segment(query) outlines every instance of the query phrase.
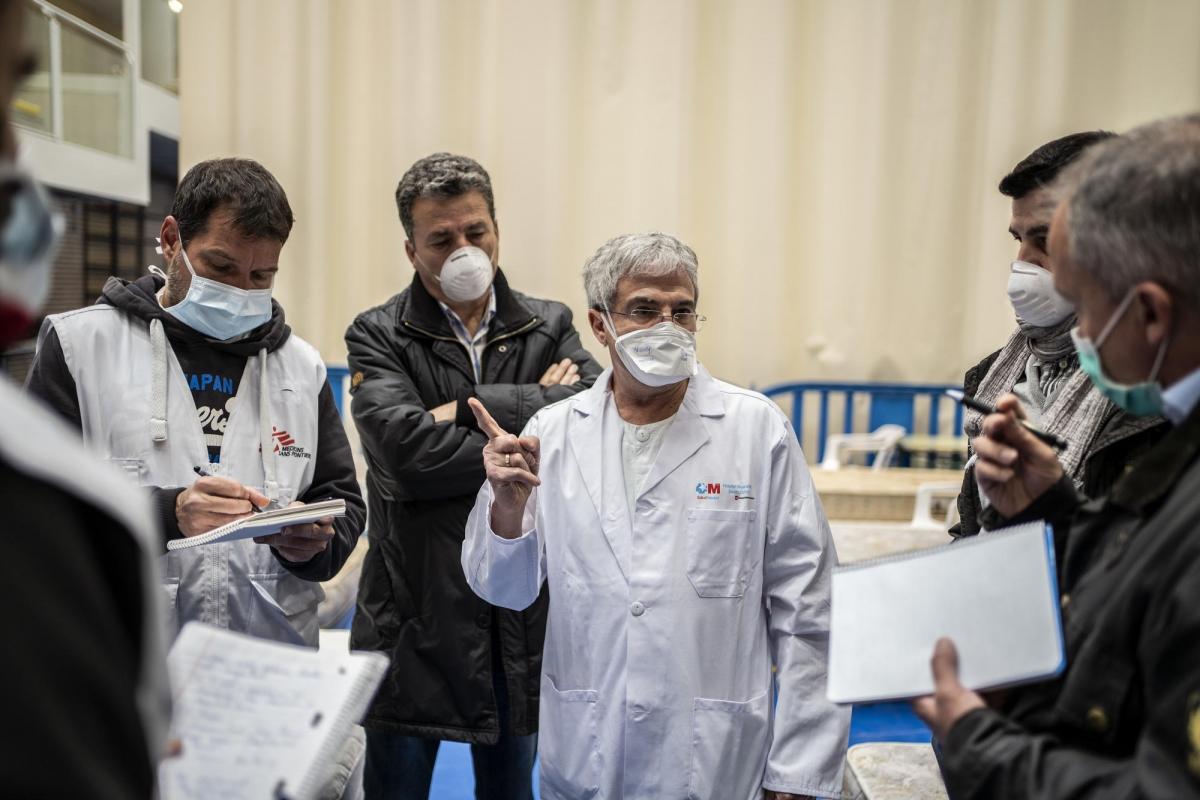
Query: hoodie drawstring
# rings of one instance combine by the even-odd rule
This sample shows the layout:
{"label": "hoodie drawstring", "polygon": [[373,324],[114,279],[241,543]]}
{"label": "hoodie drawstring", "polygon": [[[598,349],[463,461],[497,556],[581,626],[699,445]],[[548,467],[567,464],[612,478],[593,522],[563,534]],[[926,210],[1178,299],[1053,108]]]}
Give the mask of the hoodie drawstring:
{"label": "hoodie drawstring", "polygon": [[267,363],[267,351],[265,347],[259,351],[258,357],[260,368],[259,402],[260,444],[265,480],[264,487],[266,495],[271,502],[276,502],[279,497],[279,490],[273,444],[273,429],[270,422],[270,388]]}
{"label": "hoodie drawstring", "polygon": [[166,442],[168,438],[167,407],[167,342],[163,324],[160,319],[155,318],[150,321],[150,334],[152,350],[152,381],[150,431],[154,442],[158,444]]}

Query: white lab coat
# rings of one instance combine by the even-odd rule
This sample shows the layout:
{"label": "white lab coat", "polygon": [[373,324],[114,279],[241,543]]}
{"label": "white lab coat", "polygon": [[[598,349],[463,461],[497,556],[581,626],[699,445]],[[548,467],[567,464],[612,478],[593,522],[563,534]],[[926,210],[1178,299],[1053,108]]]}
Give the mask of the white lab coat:
{"label": "white lab coat", "polygon": [[[526,507],[523,536],[506,541],[490,531],[491,488],[485,483],[468,522],[462,560],[468,582],[483,599],[507,608],[525,609],[548,580],[551,600],[541,682],[539,740],[542,797],[751,800],[764,789],[839,797],[850,712],[825,700],[830,572],[836,561],[829,529],[794,433],[778,407],[761,395],[714,380],[702,367],[689,388],[633,509],[627,506],[621,454],[622,425],[611,396],[609,371],[591,389],[541,410],[524,431],[541,439],[541,481]],[[772,662],[778,666],[778,705],[773,704]]]}

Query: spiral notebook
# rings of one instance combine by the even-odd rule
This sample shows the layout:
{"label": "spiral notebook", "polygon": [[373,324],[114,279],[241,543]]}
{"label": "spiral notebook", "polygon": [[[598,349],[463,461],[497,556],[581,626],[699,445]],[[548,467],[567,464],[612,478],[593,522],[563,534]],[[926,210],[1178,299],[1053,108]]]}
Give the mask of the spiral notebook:
{"label": "spiral notebook", "polygon": [[1063,672],[1065,660],[1052,531],[1044,521],[1004,529],[935,548],[836,568],[833,575],[827,693],[830,700],[839,703],[895,700],[925,695],[934,691],[930,662],[936,641],[943,635],[954,640],[959,654],[960,681],[970,689],[988,689],[1051,678]]}
{"label": "spiral notebook", "polygon": [[159,770],[160,795],[164,800],[239,799],[305,800],[316,797],[332,773],[335,758],[354,724],[362,718],[386,670],[388,659],[379,653],[324,652],[300,646],[279,644],[191,621],[183,629],[167,657],[174,707],[170,737],[182,740],[182,755],[162,760]]}
{"label": "spiral notebook", "polygon": [[210,544],[276,534],[290,526],[315,522],[325,517],[340,517],[346,515],[345,500],[335,499],[270,510],[250,515],[200,535],[167,541],[167,550],[172,551]]}

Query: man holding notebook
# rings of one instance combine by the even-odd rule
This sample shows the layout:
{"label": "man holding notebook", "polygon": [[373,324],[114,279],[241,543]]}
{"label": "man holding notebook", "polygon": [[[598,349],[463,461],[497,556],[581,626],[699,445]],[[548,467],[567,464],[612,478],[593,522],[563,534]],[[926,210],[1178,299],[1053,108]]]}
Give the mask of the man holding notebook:
{"label": "man holding notebook", "polygon": [[162,559],[164,584],[176,626],[193,619],[278,641],[317,645],[317,606],[324,595],[318,582],[334,576],[349,555],[366,517],[349,446],[318,351],[292,333],[270,292],[294,218],[282,187],[262,165],[242,158],[197,163],[183,178],[161,230],[161,248],[167,268],[131,282],[110,278],[97,305],[46,318],[27,387],[79,429],[88,445],[152,495],[167,539],[199,535],[265,508],[341,498],[347,515],[294,526],[258,541],[244,540],[168,552]]}
{"label": "man holding notebook", "polygon": [[1200,798],[1200,304],[1200,114],[1151,124],[1099,146],[1084,159],[1074,186],[1054,217],[1050,238],[1056,289],[1077,307],[1078,327],[1072,332],[1082,367],[1103,395],[1132,416],[1164,415],[1174,431],[1127,469],[1106,497],[1084,503],[1052,450],[1016,422],[1024,411],[1014,395],[1003,397],[976,440],[976,475],[996,517],[987,527],[1046,518],[1067,547],[1060,569],[1061,609],[1068,666],[1059,679],[1012,689],[992,706],[959,683],[955,646],[943,638],[932,657],[936,692],[915,704],[943,745],[942,767],[953,798]]}

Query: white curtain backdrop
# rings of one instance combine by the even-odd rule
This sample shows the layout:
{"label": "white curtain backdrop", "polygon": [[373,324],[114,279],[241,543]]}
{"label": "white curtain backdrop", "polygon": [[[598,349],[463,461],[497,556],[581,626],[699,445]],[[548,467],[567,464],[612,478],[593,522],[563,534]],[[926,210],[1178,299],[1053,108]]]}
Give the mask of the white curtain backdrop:
{"label": "white curtain backdrop", "polygon": [[701,359],[721,378],[761,386],[787,379],[957,381],[966,367],[1002,344],[1014,325],[1004,290],[1014,246],[1007,235],[1008,201],[996,192],[998,180],[1036,145],[1070,132],[1101,127],[1120,131],[1150,119],[1200,109],[1200,2],[1193,0],[348,0],[200,0],[186,2],[181,19],[182,169],[209,157],[236,155],[259,159],[280,178],[298,215],[276,288],[295,329],[334,363],[344,360],[343,331],[357,313],[405,287],[412,278],[392,193],[401,174],[417,158],[442,149],[472,155],[489,170],[495,183],[503,265],[517,289],[566,302],[582,317],[581,263],[602,241],[618,233],[656,229],[676,233],[699,252],[702,310],[711,320],[700,338]]}

